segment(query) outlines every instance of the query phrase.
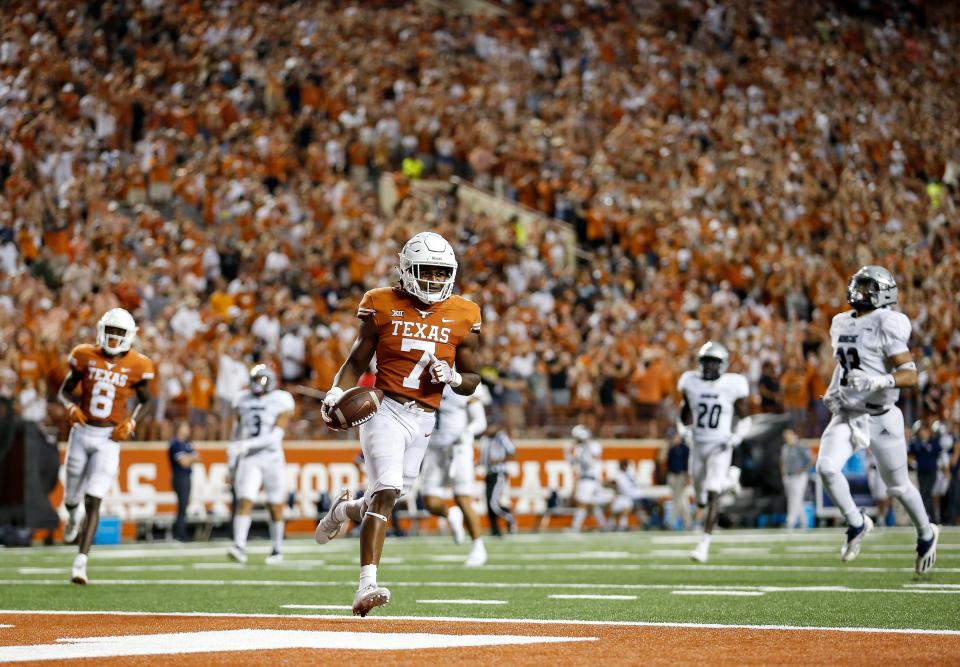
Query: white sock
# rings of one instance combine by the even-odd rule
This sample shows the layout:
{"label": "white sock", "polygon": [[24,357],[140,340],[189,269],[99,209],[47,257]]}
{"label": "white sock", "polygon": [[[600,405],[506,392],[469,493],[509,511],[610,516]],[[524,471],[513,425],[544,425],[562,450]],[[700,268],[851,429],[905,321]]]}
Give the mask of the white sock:
{"label": "white sock", "polygon": [[234,541],[235,545],[241,549],[245,549],[246,544],[252,520],[251,515],[247,515],[235,514],[233,525]]}
{"label": "white sock", "polygon": [[485,550],[485,546],[482,537],[479,537],[473,540],[472,546],[472,550],[475,551]]}
{"label": "white sock", "polygon": [[849,527],[858,528],[864,525],[864,520],[862,512],[858,509],[853,513],[845,513],[845,519]]}
{"label": "white sock", "polygon": [[587,515],[587,510],[582,507],[578,507],[575,512],[572,522],[571,526],[574,531],[580,531],[583,523]]}
{"label": "white sock", "polygon": [[270,521],[269,526],[270,534],[272,542],[272,550],[275,552],[280,553],[284,535],[285,521],[281,520],[282,521]]}
{"label": "white sock", "polygon": [[602,509],[598,506],[594,506],[592,512],[595,520],[599,527],[605,527],[607,522],[604,514]]}
{"label": "white sock", "polygon": [[360,571],[359,589],[361,590],[369,586],[376,586],[377,580],[377,565],[373,564],[361,566]]}
{"label": "white sock", "polygon": [[704,544],[709,547],[711,541],[712,535],[707,533],[705,533],[701,536],[700,543]]}
{"label": "white sock", "polygon": [[88,558],[88,555],[80,553],[76,555],[74,562],[74,567],[86,567]]}
{"label": "white sock", "polygon": [[356,508],[361,514],[363,510],[364,497],[362,497],[355,500],[340,503],[333,511],[333,519],[340,523],[344,522],[350,517],[347,513],[347,508]]}

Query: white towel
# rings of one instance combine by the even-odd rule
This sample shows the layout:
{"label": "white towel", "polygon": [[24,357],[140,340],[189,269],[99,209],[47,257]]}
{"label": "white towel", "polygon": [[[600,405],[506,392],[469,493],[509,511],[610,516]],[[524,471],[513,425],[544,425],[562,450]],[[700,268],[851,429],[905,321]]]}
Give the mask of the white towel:
{"label": "white towel", "polygon": [[855,449],[864,448],[868,447],[870,443],[869,424],[869,414],[863,413],[856,415],[847,415],[847,422],[851,430],[851,441]]}

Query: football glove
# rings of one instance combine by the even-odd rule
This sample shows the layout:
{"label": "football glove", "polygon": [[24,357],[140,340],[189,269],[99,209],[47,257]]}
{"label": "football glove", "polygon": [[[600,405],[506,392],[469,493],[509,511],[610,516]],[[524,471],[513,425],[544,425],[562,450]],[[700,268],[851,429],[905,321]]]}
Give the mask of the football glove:
{"label": "football glove", "polygon": [[895,385],[895,380],[892,374],[876,375],[871,375],[860,369],[852,369],[847,375],[847,383],[854,391],[863,392],[874,392],[882,389],[893,388]]}
{"label": "football glove", "polygon": [[87,422],[86,418],[81,408],[76,403],[71,403],[66,409],[66,413],[71,424],[78,424],[85,425]]}
{"label": "football glove", "polygon": [[822,399],[825,406],[830,413],[835,415],[840,413],[843,408],[843,402],[838,391],[833,392],[828,392]]}
{"label": "football glove", "polygon": [[430,370],[431,380],[434,384],[448,384],[454,387],[458,387],[462,382],[462,376],[446,362],[437,358],[432,352],[431,355],[432,362],[429,369]]}
{"label": "football glove", "polygon": [[125,441],[132,435],[136,427],[136,421],[132,418],[128,418],[116,426],[113,430],[112,439],[116,441]]}
{"label": "football glove", "polygon": [[333,386],[326,392],[321,409],[321,418],[329,425],[332,421],[331,412],[345,392],[344,390],[337,386]]}

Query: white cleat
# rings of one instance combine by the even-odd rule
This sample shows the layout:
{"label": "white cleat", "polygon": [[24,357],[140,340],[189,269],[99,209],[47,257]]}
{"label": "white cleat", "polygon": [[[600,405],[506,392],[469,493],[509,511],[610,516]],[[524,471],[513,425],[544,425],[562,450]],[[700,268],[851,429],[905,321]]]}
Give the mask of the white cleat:
{"label": "white cleat", "polygon": [[283,563],[283,554],[277,551],[273,551],[265,560],[265,565],[278,565]]}
{"label": "white cleat", "polygon": [[227,555],[233,560],[244,565],[247,561],[247,556],[244,550],[237,546],[238,545],[232,544],[227,551]]}
{"label": "white cleat", "polygon": [[700,563],[707,563],[709,555],[709,543],[701,541],[690,553],[690,558],[694,561]]}
{"label": "white cleat", "polygon": [[88,579],[86,569],[87,557],[82,554],[78,554],[73,563],[71,575],[71,582],[75,584],[84,585],[88,583]]}
{"label": "white cleat", "polygon": [[933,568],[936,560],[936,550],[940,532],[939,526],[932,524],[933,536],[930,540],[917,540],[917,556],[915,570],[918,575],[924,574]]}
{"label": "white cleat", "polygon": [[364,617],[374,608],[388,604],[391,596],[390,591],[386,588],[373,584],[363,589],[357,591],[353,602],[352,613],[356,616]]}
{"label": "white cleat", "polygon": [[447,518],[455,544],[462,544],[465,538],[464,518],[463,511],[457,506],[453,506],[448,510]]}
{"label": "white cleat", "polygon": [[80,529],[83,524],[85,517],[85,510],[83,504],[79,504],[73,512],[68,513],[68,519],[64,531],[63,540],[65,544],[71,544],[76,542]]}
{"label": "white cleat", "polygon": [[841,562],[848,562],[853,561],[858,555],[860,551],[863,539],[870,533],[873,528],[873,522],[871,518],[863,513],[863,525],[859,528],[848,528],[846,534],[846,538],[841,550]]}
{"label": "white cleat", "polygon": [[343,488],[339,496],[335,498],[328,512],[319,522],[315,530],[315,540],[317,544],[325,544],[337,537],[345,521],[337,521],[334,516],[334,510],[342,503],[351,500],[351,493],[349,488]]}
{"label": "white cleat", "polygon": [[488,558],[484,543],[480,540],[474,542],[470,553],[464,564],[467,567],[481,567],[487,562]]}

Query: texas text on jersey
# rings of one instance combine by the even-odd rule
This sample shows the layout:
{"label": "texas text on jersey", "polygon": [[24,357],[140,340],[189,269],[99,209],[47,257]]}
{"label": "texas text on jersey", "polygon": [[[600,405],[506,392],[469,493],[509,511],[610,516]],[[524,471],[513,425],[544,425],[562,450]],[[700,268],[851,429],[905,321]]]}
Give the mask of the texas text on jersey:
{"label": "texas text on jersey", "polygon": [[107,355],[99,348],[90,344],[80,344],[72,350],[68,360],[72,370],[82,375],[79,406],[89,423],[111,423],[115,425],[125,421],[128,401],[135,391],[135,386],[141,382],[151,380],[155,374],[153,362],[141,353],[131,350],[116,356]]}
{"label": "texas text on jersey", "polygon": [[430,382],[428,370],[433,355],[453,366],[458,345],[471,333],[479,333],[481,325],[480,306],[469,300],[455,294],[441,302],[428,305],[421,302],[400,288],[379,288],[367,292],[359,305],[358,318],[372,320],[379,334],[376,351],[377,365],[376,387],[388,394],[414,400],[436,410],[440,405],[444,384]]}

